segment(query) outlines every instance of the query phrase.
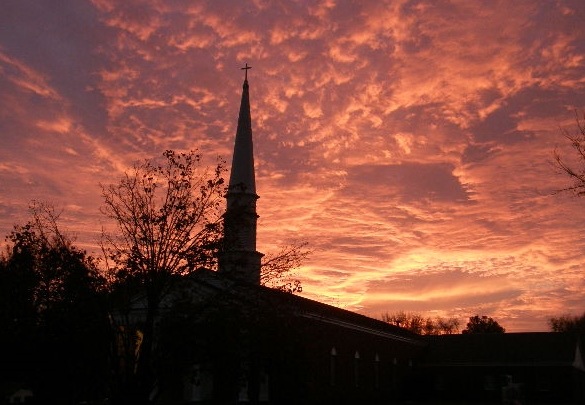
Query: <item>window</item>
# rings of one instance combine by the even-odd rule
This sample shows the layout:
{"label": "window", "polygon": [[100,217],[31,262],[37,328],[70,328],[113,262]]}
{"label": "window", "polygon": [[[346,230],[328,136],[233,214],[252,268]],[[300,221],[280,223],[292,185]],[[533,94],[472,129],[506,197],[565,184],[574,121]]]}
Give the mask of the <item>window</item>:
{"label": "window", "polygon": [[397,388],[398,377],[397,373],[398,365],[398,360],[395,356],[393,359],[392,366],[392,379],[391,386],[393,390],[396,390]]}
{"label": "window", "polygon": [[336,377],[337,357],[337,352],[335,347],[332,347],[332,348],[330,352],[330,385],[335,387],[336,383]]}
{"label": "window", "polygon": [[355,387],[359,387],[360,372],[359,367],[360,369],[360,355],[359,351],[356,351],[354,355],[354,379]]}
{"label": "window", "polygon": [[378,354],[379,353],[376,353],[374,359],[374,387],[375,389],[379,389],[380,383],[380,358]]}

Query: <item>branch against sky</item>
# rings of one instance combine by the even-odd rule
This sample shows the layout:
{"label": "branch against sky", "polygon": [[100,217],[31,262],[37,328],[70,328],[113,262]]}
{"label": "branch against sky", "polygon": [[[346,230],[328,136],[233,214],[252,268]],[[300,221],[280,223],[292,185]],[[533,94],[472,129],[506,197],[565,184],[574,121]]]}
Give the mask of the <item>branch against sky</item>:
{"label": "branch against sky", "polygon": [[262,258],[261,269],[261,284],[270,287],[293,293],[301,292],[302,288],[301,281],[294,276],[293,271],[298,269],[311,253],[308,247],[308,241],[298,242],[298,241],[282,247],[276,252],[267,254]]}
{"label": "branch against sky", "polygon": [[115,222],[117,234],[104,233],[104,245],[109,258],[113,260],[118,270],[123,270],[145,277],[145,281],[160,274],[185,275],[202,266],[213,267],[217,245],[221,232],[221,218],[223,203],[225,166],[220,160],[212,172],[201,167],[201,155],[196,152],[182,153],[166,151],[164,155],[165,160],[161,165],[149,160],[136,164],[131,172],[127,172],[118,184],[102,185],[102,193],[104,200],[103,213]]}
{"label": "branch against sky", "polygon": [[580,197],[585,196],[585,112],[581,120],[577,112],[575,114],[577,132],[573,133],[566,129],[561,129],[562,134],[569,142],[571,147],[574,152],[573,156],[562,156],[557,148],[554,152],[554,163],[559,172],[568,176],[572,182],[572,185],[558,190],[558,192],[571,192]]}

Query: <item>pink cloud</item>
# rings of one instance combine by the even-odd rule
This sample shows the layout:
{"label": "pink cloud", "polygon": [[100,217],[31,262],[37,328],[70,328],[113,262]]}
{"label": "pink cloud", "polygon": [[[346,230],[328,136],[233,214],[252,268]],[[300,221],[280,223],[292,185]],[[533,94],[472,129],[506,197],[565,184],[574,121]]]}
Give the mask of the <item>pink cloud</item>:
{"label": "pink cloud", "polygon": [[249,73],[258,180],[260,224],[259,249],[267,251],[290,239],[307,239],[315,252],[299,273],[308,296],[373,315],[393,308],[464,317],[485,310],[512,330],[545,330],[547,316],[583,308],[581,228],[585,221],[579,200],[549,195],[563,182],[548,165],[554,145],[563,142],[557,127],[573,127],[573,109],[584,109],[585,53],[582,2],[532,2],[496,3],[411,1],[347,2],[252,2],[236,4],[230,1],[122,3],[109,0],[78,1],[56,13],[42,3],[13,5],[0,18],[6,33],[0,40],[0,128],[3,144],[0,153],[0,209],[4,234],[21,217],[30,197],[48,199],[68,208],[67,223],[84,246],[91,247],[99,217],[99,182],[109,183],[136,160],[159,156],[164,149],[200,149],[212,162],[217,153],[230,160],[241,91],[243,62],[254,67]]}

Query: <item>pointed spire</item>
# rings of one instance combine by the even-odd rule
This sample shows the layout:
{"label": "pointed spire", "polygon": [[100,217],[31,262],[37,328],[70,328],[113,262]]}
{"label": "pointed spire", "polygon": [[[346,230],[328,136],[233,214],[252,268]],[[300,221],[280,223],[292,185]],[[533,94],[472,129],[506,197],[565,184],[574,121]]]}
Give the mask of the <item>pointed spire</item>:
{"label": "pointed spire", "polygon": [[246,62],[246,66],[240,69],[245,70],[245,78],[244,82],[238,121],[231,173],[230,178],[228,192],[241,192],[251,194],[256,194],[253,149],[252,131],[249,96],[249,87],[247,79],[247,73],[250,68]]}

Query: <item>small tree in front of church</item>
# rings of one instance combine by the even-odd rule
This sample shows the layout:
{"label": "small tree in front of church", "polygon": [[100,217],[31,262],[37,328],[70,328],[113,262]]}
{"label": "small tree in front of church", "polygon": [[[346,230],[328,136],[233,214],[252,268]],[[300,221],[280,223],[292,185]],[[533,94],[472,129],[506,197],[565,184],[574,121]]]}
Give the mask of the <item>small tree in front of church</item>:
{"label": "small tree in front of church", "polygon": [[[152,388],[154,380],[152,365],[155,324],[160,311],[160,305],[178,279],[191,273],[201,267],[215,270],[217,266],[217,254],[223,234],[222,218],[226,188],[223,176],[226,171],[224,163],[220,158],[212,169],[203,166],[201,155],[194,151],[187,153],[177,153],[168,149],[160,162],[148,160],[137,164],[116,183],[101,187],[104,200],[103,213],[115,223],[115,232],[103,233],[102,246],[111,275],[113,294],[119,316],[124,313],[123,308],[130,309],[130,301],[139,297],[144,301],[145,317],[140,329],[139,337],[134,333],[126,333],[123,337],[123,363],[130,372],[125,375],[126,387],[131,387],[133,397],[147,395]],[[309,253],[305,242],[290,244],[274,254],[266,254],[262,264],[261,284],[289,292],[301,292],[301,284],[289,272],[299,266]]]}
{"label": "small tree in front of church", "polygon": [[104,200],[103,213],[115,222],[117,228],[115,233],[103,233],[102,246],[112,274],[114,286],[135,287],[127,296],[142,295],[145,303],[145,317],[141,330],[141,341],[136,356],[135,375],[131,376],[135,380],[128,383],[134,391],[133,396],[147,396],[152,387],[154,379],[152,371],[152,355],[155,323],[162,301],[177,277],[186,275],[202,266],[212,267],[221,235],[221,216],[223,204],[225,166],[220,160],[212,171],[203,167],[200,154],[195,152],[177,153],[169,150],[164,153],[163,162],[146,161],[139,163],[116,184],[101,187]]}

